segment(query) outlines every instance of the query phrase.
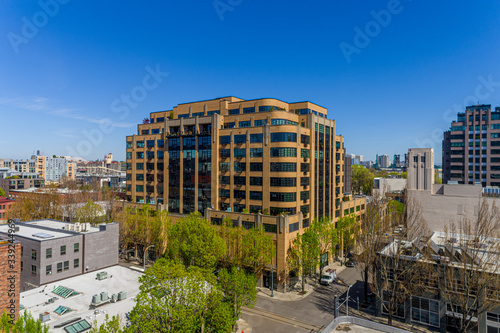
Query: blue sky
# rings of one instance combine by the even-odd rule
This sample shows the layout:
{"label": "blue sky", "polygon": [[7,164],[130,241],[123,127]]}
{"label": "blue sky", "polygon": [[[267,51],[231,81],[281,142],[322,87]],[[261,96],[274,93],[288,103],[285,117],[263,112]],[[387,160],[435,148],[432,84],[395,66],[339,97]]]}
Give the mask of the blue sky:
{"label": "blue sky", "polygon": [[[500,52],[500,2],[435,2],[419,0],[383,1],[283,1],[239,0],[118,2],[43,0],[30,2],[4,1],[0,6],[0,158],[27,158],[34,150],[41,149],[47,154],[78,155],[87,159],[101,158],[110,151],[121,161],[125,155],[125,136],[135,133],[137,124],[152,111],[169,109],[180,103],[231,95],[247,99],[274,97],[290,102],[308,100],[328,108],[328,116],[337,120],[337,131],[344,135],[348,152],[365,155],[365,159],[374,159],[375,154],[404,154],[409,147],[435,146],[437,163],[441,158],[441,134],[450,126],[450,121],[464,105],[478,102],[495,105],[500,104],[500,67],[497,59]],[[137,103],[127,106],[129,113],[116,112],[122,96],[146,91]],[[149,81],[149,91],[141,88],[148,71],[160,71],[157,82]],[[356,31],[369,35],[363,39]],[[106,131],[99,129],[105,121]]]}

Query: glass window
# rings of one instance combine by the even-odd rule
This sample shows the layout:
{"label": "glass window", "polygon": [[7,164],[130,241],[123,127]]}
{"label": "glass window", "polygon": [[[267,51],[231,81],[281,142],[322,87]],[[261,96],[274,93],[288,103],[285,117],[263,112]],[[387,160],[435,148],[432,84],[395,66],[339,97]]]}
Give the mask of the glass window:
{"label": "glass window", "polygon": [[60,246],[60,253],[61,255],[65,255],[66,253],[66,245],[62,245],[64,246]]}
{"label": "glass window", "polygon": [[139,159],[143,159],[144,157],[144,152],[136,152],[136,158]]}
{"label": "glass window", "polygon": [[64,270],[69,270],[69,261],[65,261],[64,264]]}
{"label": "glass window", "polygon": [[221,136],[220,139],[220,144],[230,144],[231,142],[231,136]]}
{"label": "glass window", "polygon": [[288,192],[270,192],[270,199],[271,201],[284,202],[295,202],[296,200],[296,193],[294,192],[286,193]]}
{"label": "glass window", "polygon": [[47,265],[46,268],[46,275],[51,275],[52,273],[52,265]]}
{"label": "glass window", "polygon": [[143,181],[144,179],[144,175],[142,174],[136,174],[136,181]]}
{"label": "glass window", "polygon": [[235,122],[229,122],[224,124],[224,129],[233,128],[235,128]]}
{"label": "glass window", "polygon": [[74,246],[74,251],[75,253],[79,252],[79,243],[75,243]]}
{"label": "glass window", "polygon": [[33,260],[36,260],[37,258],[37,251],[33,249],[32,248],[31,256]]}
{"label": "glass window", "polygon": [[297,152],[296,148],[282,148],[274,147],[270,149],[270,153],[271,157],[297,157]]}
{"label": "glass window", "polygon": [[237,144],[241,144],[246,142],[246,134],[242,135],[234,135],[234,143]]}
{"label": "glass window", "polygon": [[250,157],[263,157],[263,148],[250,148]]}
{"label": "glass window", "polygon": [[230,109],[229,112],[230,116],[231,115],[239,114],[240,112],[240,110],[238,109]]}
{"label": "glass window", "polygon": [[299,123],[290,120],[284,119],[272,119],[271,121],[271,125],[296,125]]}
{"label": "glass window", "polygon": [[262,200],[262,192],[260,191],[250,191],[250,199],[253,200]]}
{"label": "glass window", "polygon": [[229,158],[231,155],[231,150],[229,149],[220,149],[220,157],[223,158]]}
{"label": "glass window", "polygon": [[31,265],[31,274],[35,276],[36,276],[37,272],[37,268],[36,265]]}
{"label": "glass window", "polygon": [[126,148],[132,148],[132,142],[126,142]]}
{"label": "glass window", "polygon": [[249,121],[240,121],[239,123],[239,127],[242,128],[251,127],[251,122]]}
{"label": "glass window", "polygon": [[254,113],[255,111],[255,107],[246,107],[248,108],[243,108],[243,112],[244,114],[249,113]]}
{"label": "glass window", "polygon": [[270,165],[270,171],[273,172],[296,172],[297,170],[297,164],[295,163],[288,163],[272,162]]}
{"label": "glass window", "polygon": [[260,177],[250,177],[250,185],[258,186],[262,186],[262,179],[264,178]]}
{"label": "glass window", "polygon": [[62,272],[63,269],[62,262],[61,263],[57,263],[57,271],[58,273]]}
{"label": "glass window", "polygon": [[137,148],[144,148],[144,141],[137,141],[137,142],[136,145],[137,143]]}
{"label": "glass window", "polygon": [[79,266],[79,258],[75,259],[74,260],[74,268],[78,268]]}
{"label": "glass window", "polygon": [[295,133],[281,132],[277,132],[279,133],[271,133],[271,142],[297,142],[297,134]]}
{"label": "glass window", "polygon": [[254,127],[259,127],[263,126],[267,124],[267,120],[265,119],[258,119],[260,120],[255,120],[254,123]]}
{"label": "glass window", "polygon": [[282,177],[271,177],[270,180],[270,186],[285,187],[295,187],[296,185],[296,178],[294,178],[288,177],[289,178]]}
{"label": "glass window", "polygon": [[250,165],[250,171],[263,171],[263,163],[257,162],[251,162]]}
{"label": "glass window", "polygon": [[235,158],[239,158],[246,157],[246,149],[242,148],[244,149],[234,149],[234,156]]}
{"label": "glass window", "polygon": [[144,190],[144,186],[142,185],[136,185],[136,192],[143,192]]}
{"label": "glass window", "polygon": [[136,163],[136,170],[144,170],[144,163]]}
{"label": "glass window", "polygon": [[52,258],[52,248],[47,248],[46,251],[46,258],[49,259],[47,258]]}
{"label": "glass window", "polygon": [[250,143],[262,143],[263,141],[263,134],[261,133],[257,133],[259,134],[250,134]]}

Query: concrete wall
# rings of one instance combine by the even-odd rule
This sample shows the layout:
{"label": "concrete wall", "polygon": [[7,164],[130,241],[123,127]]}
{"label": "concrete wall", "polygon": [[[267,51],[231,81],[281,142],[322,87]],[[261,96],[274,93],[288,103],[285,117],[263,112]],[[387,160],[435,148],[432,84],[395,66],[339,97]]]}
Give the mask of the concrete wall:
{"label": "concrete wall", "polygon": [[407,185],[407,179],[389,178],[375,178],[374,181],[373,196],[379,196],[384,197],[386,193],[390,193],[393,191],[401,191],[405,189]]}
{"label": "concrete wall", "polygon": [[408,188],[410,190],[431,190],[434,183],[434,152],[432,148],[411,148],[408,152],[407,168]]}
{"label": "concrete wall", "polygon": [[[79,234],[56,239],[39,242],[40,246],[39,252],[40,260],[39,259],[40,265],[38,275],[38,285],[46,284],[55,281],[78,275],[82,273],[82,257],[83,235]],[[52,249],[52,258],[46,258],[46,249],[50,248]],[[46,273],[46,265],[52,265],[52,274],[48,275]],[[63,268],[62,272],[57,272],[57,265],[59,262]],[[79,243],[79,252],[74,252],[74,244]],[[79,267],[74,268],[74,260],[79,258]],[[66,254],[61,254],[61,246],[66,246]],[[69,261],[69,269],[64,270],[64,263]]]}
{"label": "concrete wall", "polygon": [[435,185],[432,192],[430,191],[408,190],[409,198],[414,198],[421,204],[423,218],[427,221],[429,229],[433,231],[444,231],[445,225],[451,221],[459,222],[465,218],[472,219],[477,218],[477,212],[479,208],[480,200],[483,199],[491,206],[495,203],[497,207],[500,207],[500,201],[496,198],[481,197],[481,187],[472,185]]}
{"label": "concrete wall", "polygon": [[99,232],[89,233],[84,235],[83,257],[84,258],[83,262],[84,266],[83,268],[84,272],[98,270],[102,268],[118,264],[119,234],[119,224],[115,222],[99,226],[101,230]]}

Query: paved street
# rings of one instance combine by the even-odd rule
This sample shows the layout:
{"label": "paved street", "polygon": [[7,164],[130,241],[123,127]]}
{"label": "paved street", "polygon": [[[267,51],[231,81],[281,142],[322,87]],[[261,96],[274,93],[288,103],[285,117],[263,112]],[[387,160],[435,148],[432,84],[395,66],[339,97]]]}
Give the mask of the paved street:
{"label": "paved street", "polygon": [[[355,300],[358,295],[362,301],[363,289],[363,282],[359,281],[361,276],[357,268],[345,268],[339,273],[338,278],[346,284],[335,283],[330,286],[319,286],[308,295],[301,299],[296,301],[285,301],[258,295],[256,306],[250,310],[255,310],[254,313],[243,312],[242,318],[247,321],[252,328],[252,333],[283,332],[318,332],[329,324],[334,318],[333,314],[334,308],[334,296],[339,295],[343,300],[345,297],[345,293],[349,284],[353,285],[350,291],[350,296]],[[351,300],[350,307],[356,307],[356,302]],[[311,326],[306,328],[307,325]]]}

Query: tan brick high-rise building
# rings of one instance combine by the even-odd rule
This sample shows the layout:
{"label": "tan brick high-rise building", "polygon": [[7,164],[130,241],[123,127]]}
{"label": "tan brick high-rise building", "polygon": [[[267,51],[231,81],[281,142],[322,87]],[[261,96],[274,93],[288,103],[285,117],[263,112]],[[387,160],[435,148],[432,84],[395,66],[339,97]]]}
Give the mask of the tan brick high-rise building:
{"label": "tan brick high-rise building", "polygon": [[365,198],[344,199],[344,138],[336,133],[335,120],[327,119],[327,109],[310,102],[287,103],[276,99],[243,100],[235,97],[225,97],[212,100],[181,104],[168,111],[153,112],[143,123],[138,125],[138,134],[127,137],[127,199],[132,202],[154,204],[175,213],[188,214],[197,210],[216,223],[224,216],[247,228],[262,224],[267,232],[275,234],[276,240],[284,233],[285,238],[278,242],[277,271],[284,271],[284,260],[290,239],[294,238],[316,218],[326,218],[333,221],[347,213],[363,214],[365,207]]}

